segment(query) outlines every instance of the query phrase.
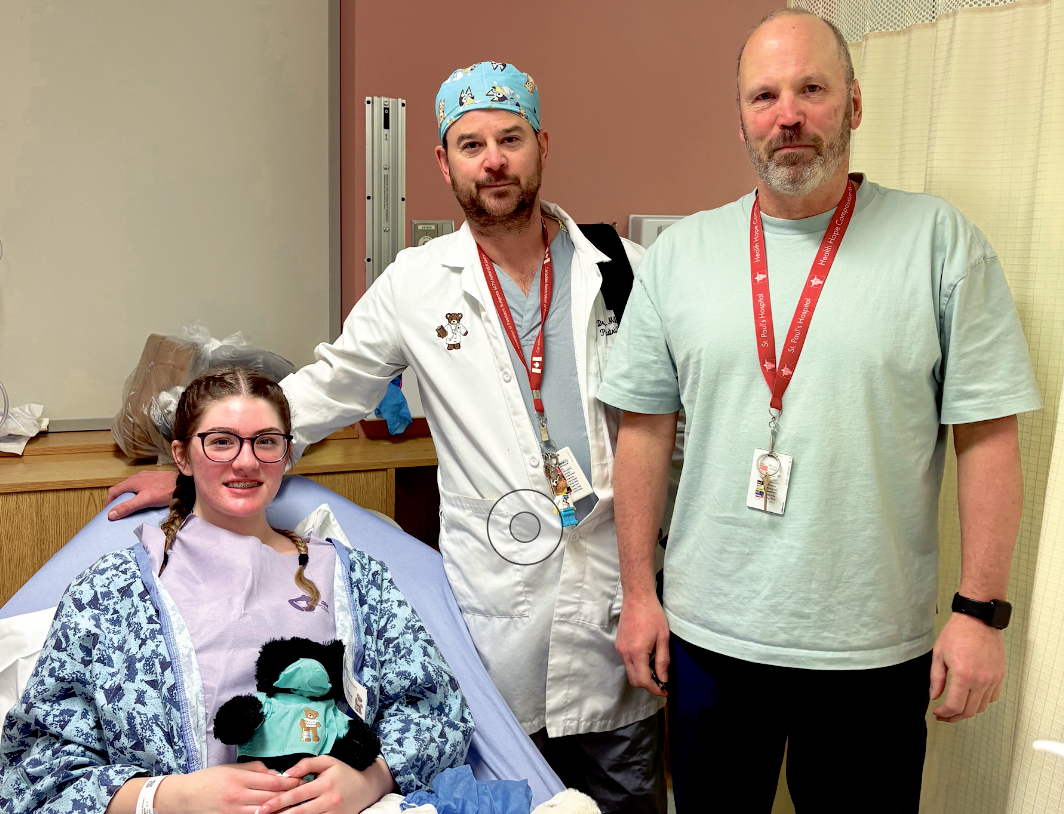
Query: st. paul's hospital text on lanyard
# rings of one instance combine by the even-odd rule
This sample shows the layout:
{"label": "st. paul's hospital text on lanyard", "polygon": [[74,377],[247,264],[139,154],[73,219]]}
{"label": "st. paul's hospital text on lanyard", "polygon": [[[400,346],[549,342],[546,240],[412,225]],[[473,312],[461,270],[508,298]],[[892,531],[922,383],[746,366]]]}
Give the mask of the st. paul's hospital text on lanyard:
{"label": "st. paul's hospital text on lanyard", "polygon": [[750,226],[750,256],[752,295],[756,339],[760,368],[770,391],[769,445],[767,449],[755,449],[747,497],[747,506],[761,511],[783,515],[793,459],[774,450],[774,439],[783,406],[783,396],[795,372],[818,301],[852,217],[856,198],[856,185],[849,179],[844,193],[826,230],[795,310],[781,354],[781,361],[777,365],[767,260],[759,201],[756,196],[752,207]]}

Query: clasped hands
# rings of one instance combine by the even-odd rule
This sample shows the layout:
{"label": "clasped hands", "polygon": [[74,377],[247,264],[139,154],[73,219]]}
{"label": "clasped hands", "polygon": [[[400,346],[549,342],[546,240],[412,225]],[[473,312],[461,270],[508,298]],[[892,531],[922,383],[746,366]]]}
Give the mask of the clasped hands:
{"label": "clasped hands", "polygon": [[[282,810],[290,814],[354,814],[370,806],[396,787],[386,764],[379,759],[362,773],[329,755],[301,759],[282,776],[258,762],[213,767],[190,774],[167,777],[156,792],[156,807],[161,811],[181,811],[187,814],[273,814]],[[316,778],[308,782],[301,778],[314,773]]]}

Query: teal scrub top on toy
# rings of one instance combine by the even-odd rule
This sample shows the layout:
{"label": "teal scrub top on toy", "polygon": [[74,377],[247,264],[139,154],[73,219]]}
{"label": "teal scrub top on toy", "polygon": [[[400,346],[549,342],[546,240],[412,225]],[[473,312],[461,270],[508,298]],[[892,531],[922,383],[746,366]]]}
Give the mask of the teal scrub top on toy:
{"label": "teal scrub top on toy", "polygon": [[328,754],[336,740],[347,733],[349,720],[332,699],[312,700],[299,693],[315,696],[324,695],[331,687],[326,671],[319,662],[311,659],[300,659],[284,670],[273,686],[293,691],[280,693],[272,697],[259,692],[254,695],[263,704],[264,720],[248,743],[239,747],[239,756],[267,757],[291,754]]}

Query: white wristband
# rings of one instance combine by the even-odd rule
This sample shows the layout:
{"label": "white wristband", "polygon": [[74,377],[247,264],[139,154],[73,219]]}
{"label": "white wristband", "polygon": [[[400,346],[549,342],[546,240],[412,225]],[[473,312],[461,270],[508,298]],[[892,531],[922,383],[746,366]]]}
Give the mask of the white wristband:
{"label": "white wristband", "polygon": [[156,814],[154,807],[154,800],[157,789],[165,777],[165,776],[150,777],[144,784],[138,797],[135,810],[136,814]]}

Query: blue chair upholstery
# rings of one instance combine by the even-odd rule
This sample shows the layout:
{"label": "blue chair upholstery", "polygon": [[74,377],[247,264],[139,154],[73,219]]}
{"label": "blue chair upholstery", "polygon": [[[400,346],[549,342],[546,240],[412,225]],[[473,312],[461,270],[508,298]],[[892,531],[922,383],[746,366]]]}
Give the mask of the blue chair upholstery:
{"label": "blue chair upholstery", "polygon": [[[460,683],[476,725],[468,760],[477,780],[528,779],[537,806],[565,788],[524,732],[488,676],[471,639],[449,585],[439,553],[335,493],[303,477],[288,476],[267,512],[268,519],[274,527],[291,529],[321,504],[327,503],[351,544],[387,565],[397,586],[420,615]],[[133,530],[143,523],[159,523],[166,514],[162,509],[141,512],[123,520],[107,521],[107,507],[65,545],[0,610],[0,620],[56,606],[69,583],[101,556],[136,543]]]}

